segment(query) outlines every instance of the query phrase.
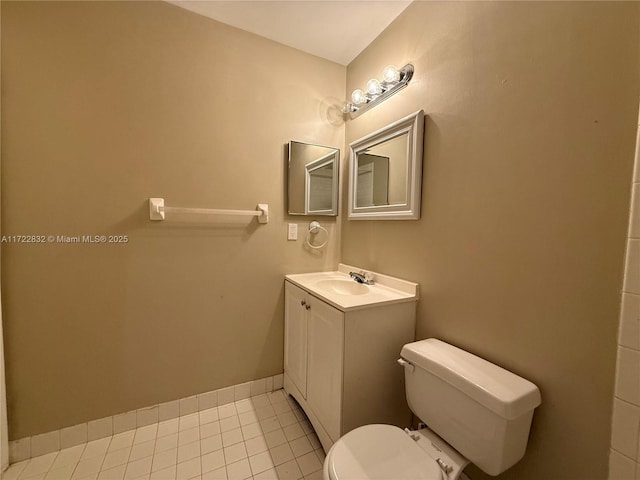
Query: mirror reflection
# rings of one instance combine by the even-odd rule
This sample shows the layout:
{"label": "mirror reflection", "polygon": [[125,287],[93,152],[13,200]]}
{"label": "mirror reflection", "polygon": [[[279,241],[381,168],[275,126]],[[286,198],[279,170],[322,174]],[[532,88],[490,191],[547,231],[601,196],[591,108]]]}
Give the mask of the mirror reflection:
{"label": "mirror reflection", "polygon": [[407,200],[407,167],[408,134],[406,133],[380,144],[368,148],[357,154],[357,186],[356,207],[366,207],[386,205],[396,205],[405,204]]}
{"label": "mirror reflection", "polygon": [[338,172],[339,150],[334,148],[292,141],[289,144],[288,195],[288,213],[294,215],[337,215],[338,191]]}
{"label": "mirror reflection", "polygon": [[424,117],[424,112],[421,110],[393,123],[350,144],[351,155],[349,189],[348,218],[355,220],[414,220],[420,218],[420,206],[422,175],[422,156]]}

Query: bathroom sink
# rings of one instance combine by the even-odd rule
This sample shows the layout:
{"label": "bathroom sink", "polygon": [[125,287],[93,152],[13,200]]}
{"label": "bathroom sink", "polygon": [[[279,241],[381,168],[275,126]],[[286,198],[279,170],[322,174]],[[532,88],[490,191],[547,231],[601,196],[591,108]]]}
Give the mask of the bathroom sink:
{"label": "bathroom sink", "polygon": [[286,275],[285,279],[327,303],[344,312],[356,309],[368,308],[375,305],[408,302],[418,301],[418,284],[371,271],[366,272],[375,283],[369,285],[357,283],[349,276],[353,272],[365,272],[362,268],[339,263],[337,271],[329,271]]}
{"label": "bathroom sink", "polygon": [[317,282],[317,287],[341,295],[361,295],[369,293],[369,287],[366,285],[358,283],[352,280],[334,279],[328,279]]}

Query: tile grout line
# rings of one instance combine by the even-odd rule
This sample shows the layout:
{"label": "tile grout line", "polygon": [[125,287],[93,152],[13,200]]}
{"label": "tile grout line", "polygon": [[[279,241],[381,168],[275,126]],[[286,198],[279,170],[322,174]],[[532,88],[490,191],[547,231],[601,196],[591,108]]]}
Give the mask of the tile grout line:
{"label": "tile grout line", "polygon": [[[104,469],[107,456],[122,449],[120,448],[110,451],[117,436],[128,432],[122,432],[110,436],[103,450],[98,471],[88,477],[92,480],[110,480],[104,476],[104,472],[121,467],[123,470],[120,477],[112,480],[139,480],[133,476],[140,472],[134,472],[127,477],[131,463],[145,461],[149,463],[140,479],[150,480],[155,472],[175,467],[174,478],[178,475],[178,465],[188,462],[193,462],[194,458],[178,462],[180,448],[197,443],[199,458],[197,462],[199,473],[182,477],[188,480],[202,478],[211,472],[224,469],[224,474],[228,476],[228,466],[237,464],[248,480],[255,477],[263,478],[272,475],[278,476],[278,469],[287,464],[296,466],[296,471],[300,473],[299,478],[319,478],[324,456],[319,442],[305,415],[294,402],[284,394],[283,390],[260,393],[253,397],[245,398],[217,407],[213,407],[167,420],[159,421],[153,424],[139,427],[131,432],[132,437],[126,462]],[[204,454],[202,447],[202,426],[217,422],[220,433],[211,435],[206,438],[218,435],[222,438],[222,429],[219,422],[227,419],[229,424],[224,432],[239,430],[241,440],[225,447],[222,443],[220,448]],[[173,464],[154,471],[153,465],[157,455],[173,449],[166,449],[162,452],[158,451],[158,439],[172,435],[173,427],[165,428],[161,437],[161,425],[165,425],[169,422],[175,422],[176,434],[176,450]],[[252,455],[247,448],[247,442],[256,436],[248,438],[242,426],[257,425],[263,443]],[[224,464],[220,467],[204,472],[203,456],[220,451]],[[276,465],[272,450],[280,445],[287,445],[291,455],[290,459]],[[151,453],[132,460],[135,448],[153,440],[153,448]],[[241,447],[244,456],[231,463],[227,463],[230,459],[223,449],[236,446]],[[179,433],[192,429],[197,429],[195,441],[179,445]],[[266,434],[279,431],[284,443],[270,447],[266,440]],[[264,431],[259,417],[255,412],[261,408],[265,409],[262,421],[269,421],[278,426],[268,432]],[[68,478],[72,478],[76,473],[83,456],[91,442],[85,443]],[[221,419],[219,415],[219,408],[232,405],[233,413]],[[215,409],[215,417],[207,417],[207,422],[203,423],[201,412]],[[53,466],[63,451],[68,449],[56,451],[47,472],[54,470]],[[185,427],[186,418],[192,416],[197,426]],[[243,417],[249,422],[244,425],[240,422],[240,415],[254,412],[253,417],[248,416]],[[295,425],[300,432],[289,435],[284,431]],[[14,478],[21,480],[30,480],[31,477],[21,476],[25,473],[21,470]],[[306,444],[302,451],[293,447],[300,444],[302,438]],[[152,428],[153,432],[150,439],[145,439],[146,431]],[[250,401],[251,405],[247,408],[238,402]],[[88,478],[78,476],[75,480],[84,480]],[[256,456],[261,456],[261,460],[255,460]],[[226,410],[225,415],[232,412]]]}
{"label": "tile grout line", "polygon": [[[102,418],[92,420],[68,427],[18,439],[9,442],[10,465],[16,463],[49,453],[62,450],[61,445],[61,431],[85,426],[84,440],[65,448],[70,448],[78,445],[110,436],[105,435],[89,440],[89,423],[107,421],[112,436],[127,431],[134,430],[145,425],[138,425],[140,415],[146,411],[157,409],[157,423],[161,422],[160,413],[161,407],[176,404],[177,416],[168,418],[164,420],[182,417],[182,409],[187,400],[193,399],[195,411],[188,413],[196,413],[206,409],[200,407],[200,402],[215,393],[215,407],[219,406],[218,402],[222,393],[224,404],[235,403],[237,395],[248,395],[243,398],[251,398],[253,389],[263,389],[265,394],[268,387],[273,391],[283,388],[283,373],[225,387],[219,389],[201,393],[163,403],[148,406]],[[46,448],[37,455],[33,455],[33,438],[50,437],[46,442],[53,442],[59,447],[56,449]],[[133,415],[133,427],[116,432],[116,417],[119,418]],[[128,422],[124,418],[119,421]]]}

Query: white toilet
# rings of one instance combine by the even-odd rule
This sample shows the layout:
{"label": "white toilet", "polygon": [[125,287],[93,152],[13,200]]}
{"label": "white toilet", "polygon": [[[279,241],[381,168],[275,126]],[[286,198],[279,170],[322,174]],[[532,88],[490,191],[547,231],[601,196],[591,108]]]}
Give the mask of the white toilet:
{"label": "white toilet", "polygon": [[498,475],[520,460],[525,452],[534,409],[542,403],[540,393],[536,385],[506,370],[458,348],[436,339],[428,339],[404,345],[399,362],[405,369],[406,396],[409,406],[416,416],[429,427],[413,431],[389,425],[368,425],[357,428],[343,436],[330,448],[324,463],[323,474],[324,480],[454,480],[468,478],[461,472],[470,461],[489,475]]}

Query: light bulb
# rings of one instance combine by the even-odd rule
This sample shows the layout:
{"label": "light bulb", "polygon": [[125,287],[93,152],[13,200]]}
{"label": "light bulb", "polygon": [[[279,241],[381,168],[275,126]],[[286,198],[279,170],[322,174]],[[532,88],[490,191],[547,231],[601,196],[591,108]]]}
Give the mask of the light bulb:
{"label": "light bulb", "polygon": [[382,87],[380,83],[377,79],[371,79],[367,82],[366,89],[367,93],[371,95],[378,95],[383,92],[382,91]]}
{"label": "light bulb", "polygon": [[352,101],[355,105],[359,105],[365,103],[366,101],[366,96],[364,92],[360,89],[357,89],[352,92],[352,96],[351,97]]}
{"label": "light bulb", "polygon": [[397,68],[393,65],[387,65],[383,70],[382,77],[384,82],[389,83],[393,83],[399,81],[400,77],[400,73]]}

